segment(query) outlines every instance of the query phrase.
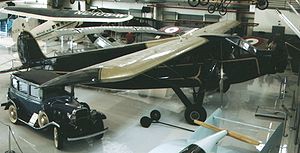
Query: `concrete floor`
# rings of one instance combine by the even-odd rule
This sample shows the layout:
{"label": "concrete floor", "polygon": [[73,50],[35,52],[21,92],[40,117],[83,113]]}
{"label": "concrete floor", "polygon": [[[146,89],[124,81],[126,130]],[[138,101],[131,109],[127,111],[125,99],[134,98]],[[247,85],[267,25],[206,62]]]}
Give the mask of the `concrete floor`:
{"label": "concrete floor", "polygon": [[[140,126],[139,121],[142,116],[147,115],[154,109],[161,111],[162,116],[161,121],[196,130],[197,126],[189,125],[185,122],[184,115],[184,107],[174,93],[169,90],[151,91],[113,91],[102,89],[90,89],[77,87],[75,93],[80,101],[85,101],[93,108],[106,114],[105,125],[109,127],[108,131],[101,140],[90,139],[66,143],[62,151],[55,149],[52,137],[52,133],[45,131],[36,131],[25,125],[15,125],[10,123],[7,112],[0,108],[0,121],[11,126],[11,128],[20,147],[24,153],[47,153],[74,152],[79,153],[83,152],[112,153],[141,153],[148,152],[157,145],[176,139],[186,138],[190,136],[191,132],[169,127],[159,124],[153,124],[147,129]],[[226,118],[232,120],[272,129],[276,128],[282,120],[259,117],[255,117],[255,112],[258,106],[266,108],[280,108],[281,102],[275,105],[275,101],[278,97],[280,81],[284,76],[288,76],[288,83],[286,96],[283,102],[289,109],[292,104],[293,91],[296,89],[296,76],[286,73],[286,74],[265,76],[240,84],[232,85],[230,89],[224,96],[224,102],[220,103],[220,94],[206,94],[204,107],[210,115],[216,108],[221,107]],[[242,125],[224,122],[222,127],[237,131],[246,134],[263,142],[267,140],[272,132]],[[294,132],[289,127],[293,125],[294,112],[292,112],[293,117],[288,119],[288,124],[286,129],[287,137],[283,137],[281,151],[282,152],[294,153],[297,148],[293,146]],[[220,144],[237,150],[242,150],[248,152],[257,152],[256,147],[226,137]],[[0,123],[0,152],[4,152],[8,150],[8,127]],[[5,102],[7,89],[9,82],[9,74],[0,74],[0,102]],[[6,57],[0,59],[1,64],[10,58],[11,52],[4,48],[0,48],[0,57]],[[15,142],[12,139],[11,146],[14,151],[20,152]],[[184,91],[191,97],[191,93],[188,88]],[[141,93],[146,93],[146,96],[141,96]],[[0,65],[0,70],[5,66]],[[152,97],[159,94],[159,97]]]}

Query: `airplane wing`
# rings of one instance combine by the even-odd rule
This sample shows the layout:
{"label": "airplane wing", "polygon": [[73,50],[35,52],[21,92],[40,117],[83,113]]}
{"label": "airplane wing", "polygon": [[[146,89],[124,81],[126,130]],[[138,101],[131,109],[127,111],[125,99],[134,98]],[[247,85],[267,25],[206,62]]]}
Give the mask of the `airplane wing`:
{"label": "airplane wing", "polygon": [[66,35],[83,34],[89,34],[100,33],[106,30],[114,31],[120,33],[132,32],[133,33],[149,33],[160,34],[164,34],[164,33],[159,31],[152,27],[146,27],[128,26],[99,26],[97,27],[92,27],[74,28],[70,28],[57,30],[54,32],[56,32],[58,36]]}
{"label": "airplane wing", "polygon": [[231,20],[225,20],[227,21],[223,21],[215,23],[216,24],[211,24],[200,29],[194,30],[186,33],[182,36],[188,35],[191,35],[198,36],[210,34],[223,34],[228,31],[237,26],[241,23],[240,22]]}
{"label": "airplane wing", "polygon": [[[181,55],[206,43],[208,40],[202,37],[197,37],[202,33],[198,33],[195,30],[196,34],[192,34],[182,38],[168,41],[159,45],[148,48],[144,50],[123,56],[109,61],[91,66],[84,69],[72,72],[62,76],[58,77],[43,84],[42,87],[52,86],[59,85],[68,85],[76,83],[91,83],[96,81],[105,82],[115,82],[122,81],[130,79],[159,65],[180,55]],[[219,32],[224,31],[221,27],[216,26],[216,31]],[[222,24],[226,28],[224,29],[229,29],[229,26]],[[233,29],[236,24],[231,24]],[[208,29],[208,31],[213,31],[213,29]]]}
{"label": "airplane wing", "polygon": [[125,14],[118,14],[92,11],[85,11],[67,10],[55,9],[39,8],[19,7],[14,7],[10,6],[10,7],[1,8],[0,11],[1,13],[12,14],[20,16],[25,16],[39,19],[44,20],[60,21],[73,22],[122,22],[127,21],[133,18],[133,16]]}

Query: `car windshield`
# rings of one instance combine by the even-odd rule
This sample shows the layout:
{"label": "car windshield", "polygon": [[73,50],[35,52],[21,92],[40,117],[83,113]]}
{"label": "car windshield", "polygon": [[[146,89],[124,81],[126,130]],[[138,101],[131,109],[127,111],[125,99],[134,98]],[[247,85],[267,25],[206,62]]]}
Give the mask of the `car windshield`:
{"label": "car windshield", "polygon": [[71,97],[71,93],[70,93],[63,88],[65,87],[50,87],[52,88],[47,88],[43,90],[43,99],[46,99],[51,98],[64,96],[69,97]]}

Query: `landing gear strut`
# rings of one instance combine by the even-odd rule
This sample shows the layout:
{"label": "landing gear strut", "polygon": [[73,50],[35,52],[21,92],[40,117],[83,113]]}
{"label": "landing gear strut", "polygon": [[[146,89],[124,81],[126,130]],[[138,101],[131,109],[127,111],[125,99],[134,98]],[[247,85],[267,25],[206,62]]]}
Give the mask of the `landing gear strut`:
{"label": "landing gear strut", "polygon": [[197,93],[194,88],[194,91],[193,96],[194,100],[194,104],[190,101],[179,87],[174,87],[172,88],[176,94],[180,99],[182,103],[186,106],[185,114],[185,118],[188,124],[194,124],[194,120],[206,121],[207,113],[203,106],[202,107],[204,95],[204,92],[201,88]]}

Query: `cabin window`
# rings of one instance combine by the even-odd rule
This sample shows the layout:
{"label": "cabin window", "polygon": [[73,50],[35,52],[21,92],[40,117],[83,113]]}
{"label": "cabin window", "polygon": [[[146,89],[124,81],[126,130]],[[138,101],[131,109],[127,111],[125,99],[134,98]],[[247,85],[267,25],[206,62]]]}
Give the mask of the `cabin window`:
{"label": "cabin window", "polygon": [[40,92],[39,94],[40,89],[36,86],[31,85],[30,88],[30,95],[36,98],[40,98]]}
{"label": "cabin window", "polygon": [[18,80],[14,78],[12,80],[12,87],[16,89],[18,89]]}
{"label": "cabin window", "polygon": [[23,82],[19,81],[19,91],[20,91],[27,94],[28,92],[28,84],[27,84]]}

